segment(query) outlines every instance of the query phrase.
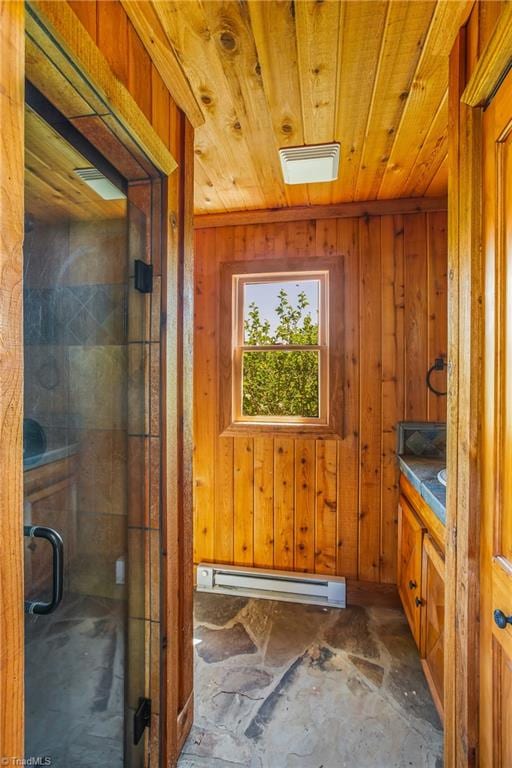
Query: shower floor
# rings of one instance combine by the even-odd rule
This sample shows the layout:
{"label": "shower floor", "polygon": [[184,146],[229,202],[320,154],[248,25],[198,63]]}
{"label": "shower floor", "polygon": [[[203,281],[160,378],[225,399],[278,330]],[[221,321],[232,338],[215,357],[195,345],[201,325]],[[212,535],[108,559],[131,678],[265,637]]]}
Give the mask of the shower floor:
{"label": "shower floor", "polygon": [[26,616],[26,757],[50,757],[52,768],[67,768],[72,765],[78,768],[123,768],[124,712],[124,603],[117,600],[72,594],[68,593],[56,613],[48,616]]}

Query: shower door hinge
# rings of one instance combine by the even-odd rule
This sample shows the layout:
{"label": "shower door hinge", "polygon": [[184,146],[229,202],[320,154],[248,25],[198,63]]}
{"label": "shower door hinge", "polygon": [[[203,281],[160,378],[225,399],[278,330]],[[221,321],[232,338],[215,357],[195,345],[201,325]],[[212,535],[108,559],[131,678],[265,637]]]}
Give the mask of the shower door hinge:
{"label": "shower door hinge", "polygon": [[143,260],[136,259],[134,263],[135,267],[135,288],[142,293],[152,293],[153,287],[153,266],[144,262]]}
{"label": "shower door hinge", "polygon": [[141,739],[146,727],[150,728],[151,708],[151,699],[140,697],[137,709],[134,714],[133,735],[134,745],[137,745]]}

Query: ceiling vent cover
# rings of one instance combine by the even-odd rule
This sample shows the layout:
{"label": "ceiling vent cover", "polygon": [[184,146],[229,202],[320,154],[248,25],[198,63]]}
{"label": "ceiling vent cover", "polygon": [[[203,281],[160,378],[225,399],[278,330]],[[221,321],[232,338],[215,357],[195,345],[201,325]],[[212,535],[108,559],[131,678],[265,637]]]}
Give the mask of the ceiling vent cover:
{"label": "ceiling vent cover", "polygon": [[106,200],[120,200],[126,197],[123,192],[119,189],[111,182],[99,171],[93,167],[74,170],[80,179],[96,192],[101,197]]}
{"label": "ceiling vent cover", "polygon": [[340,149],[340,143],[323,144],[280,149],[279,153],[282,167],[285,184],[298,184],[335,181],[338,176]]}

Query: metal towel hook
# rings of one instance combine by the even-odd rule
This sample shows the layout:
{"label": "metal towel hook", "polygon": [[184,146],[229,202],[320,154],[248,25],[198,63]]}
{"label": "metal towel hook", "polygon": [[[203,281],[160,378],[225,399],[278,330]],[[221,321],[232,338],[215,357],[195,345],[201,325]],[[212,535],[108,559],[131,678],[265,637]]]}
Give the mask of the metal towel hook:
{"label": "metal towel hook", "polygon": [[441,391],[437,389],[432,385],[430,380],[431,376],[434,371],[443,371],[447,366],[448,368],[448,363],[442,358],[436,358],[433,365],[429,369],[426,376],[426,383],[429,390],[438,396],[446,396],[448,391]]}

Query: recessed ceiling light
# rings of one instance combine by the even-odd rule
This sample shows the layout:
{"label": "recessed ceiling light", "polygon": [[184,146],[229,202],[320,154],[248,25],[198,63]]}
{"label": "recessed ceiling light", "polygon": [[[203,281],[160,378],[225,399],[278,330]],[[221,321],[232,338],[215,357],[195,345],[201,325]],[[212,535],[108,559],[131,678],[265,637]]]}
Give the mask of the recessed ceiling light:
{"label": "recessed ceiling light", "polygon": [[111,182],[99,171],[93,167],[81,169],[75,169],[75,173],[78,175],[80,179],[96,192],[99,196],[105,200],[118,200],[125,199],[126,195]]}
{"label": "recessed ceiling light", "polygon": [[283,148],[279,150],[279,154],[282,167],[285,184],[298,184],[335,181],[338,176],[340,149],[340,143],[330,143],[317,145],[306,145],[301,147]]}

